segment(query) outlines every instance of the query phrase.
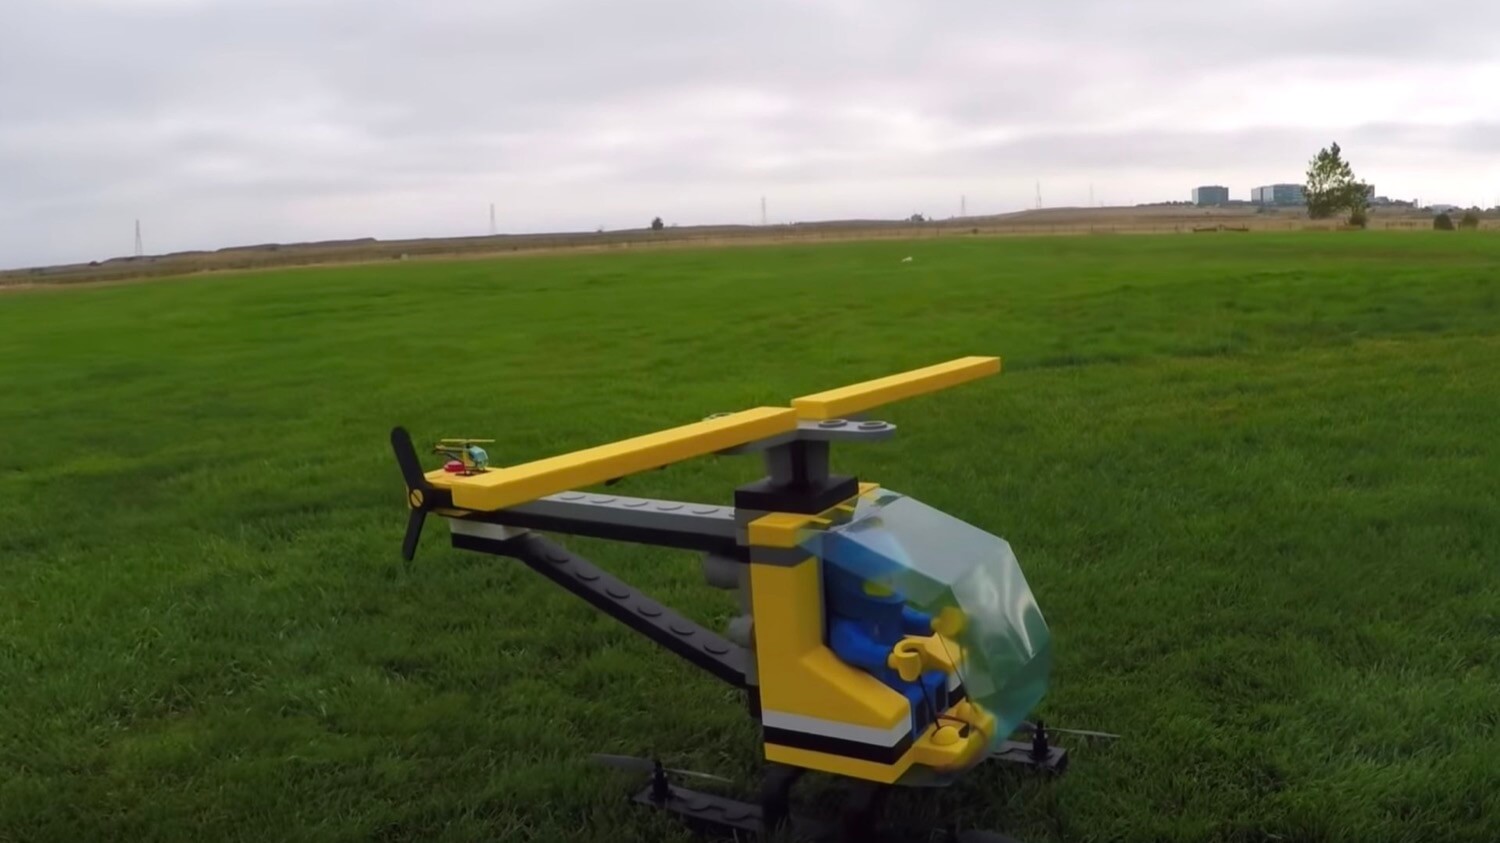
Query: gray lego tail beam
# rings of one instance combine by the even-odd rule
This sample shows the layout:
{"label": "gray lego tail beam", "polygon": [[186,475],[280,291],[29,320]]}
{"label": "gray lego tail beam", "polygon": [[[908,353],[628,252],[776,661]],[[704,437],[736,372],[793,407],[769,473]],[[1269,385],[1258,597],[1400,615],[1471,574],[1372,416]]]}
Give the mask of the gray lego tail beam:
{"label": "gray lego tail beam", "polygon": [[453,546],[515,558],[610,616],[674,653],[735,687],[747,688],[748,651],[655,601],[594,565],[588,560],[541,536],[527,531],[502,540],[469,533],[453,532]]}
{"label": "gray lego tail beam", "polygon": [[457,520],[464,522],[490,524],[712,553],[733,558],[744,558],[744,550],[737,541],[737,526],[734,507],[568,491],[497,511],[470,513]]}

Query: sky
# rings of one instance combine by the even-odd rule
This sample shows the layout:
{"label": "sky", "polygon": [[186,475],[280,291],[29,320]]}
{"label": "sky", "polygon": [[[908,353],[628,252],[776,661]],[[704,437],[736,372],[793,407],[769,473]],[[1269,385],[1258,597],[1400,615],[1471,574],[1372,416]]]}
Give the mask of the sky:
{"label": "sky", "polygon": [[1500,6],[1493,0],[1448,0],[1442,4],[1364,0],[1262,0],[1243,4],[1156,0],[924,0],[759,0],[735,3],[692,0],[13,0],[0,27],[0,268],[82,261],[132,254],[138,218],[146,253],[355,237],[393,238],[487,234],[491,202],[501,233],[641,227],[658,215],[671,224],[757,224],[764,196],[768,221],[933,216],[1003,213],[1035,206],[1038,181],[1045,206],[1185,201],[1197,184],[1223,184],[1240,200],[1257,185],[1300,181],[1317,149],[1338,141],[1358,175],[1387,197],[1489,207],[1500,202]]}

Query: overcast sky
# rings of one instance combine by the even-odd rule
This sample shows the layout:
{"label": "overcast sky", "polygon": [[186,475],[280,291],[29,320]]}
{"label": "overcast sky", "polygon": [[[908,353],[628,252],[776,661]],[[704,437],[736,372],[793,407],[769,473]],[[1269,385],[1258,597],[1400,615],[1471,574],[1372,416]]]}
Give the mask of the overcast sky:
{"label": "overcast sky", "polygon": [[1241,199],[1257,184],[1300,180],[1317,148],[1338,140],[1360,176],[1386,196],[1463,204],[1500,204],[1500,1],[1260,0],[1250,3],[1150,0],[865,0],[678,0],[10,0],[0,18],[0,268],[102,258],[133,252],[133,220],[141,218],[146,252],[347,237],[451,236],[487,233],[490,201],[502,232],[637,227],[659,214],[670,223],[757,223],[765,195],[770,221],[957,214],[962,194],[972,215],[1031,208],[1038,179],[1046,205],[1116,204],[1185,199],[1197,184],[1225,184]]}

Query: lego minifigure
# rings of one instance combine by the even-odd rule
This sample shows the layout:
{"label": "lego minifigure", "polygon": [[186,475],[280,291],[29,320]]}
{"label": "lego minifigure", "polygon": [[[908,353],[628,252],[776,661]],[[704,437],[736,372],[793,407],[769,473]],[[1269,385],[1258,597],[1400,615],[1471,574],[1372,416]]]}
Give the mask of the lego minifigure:
{"label": "lego minifigure", "polygon": [[891,586],[828,563],[824,576],[828,645],[841,660],[864,669],[889,686],[906,696],[912,708],[913,739],[921,735],[937,714],[949,708],[947,673],[953,669],[951,661],[931,657],[931,651],[908,637],[929,637],[941,631],[956,634],[962,615],[955,609],[945,609],[937,618],[907,606],[904,595]]}

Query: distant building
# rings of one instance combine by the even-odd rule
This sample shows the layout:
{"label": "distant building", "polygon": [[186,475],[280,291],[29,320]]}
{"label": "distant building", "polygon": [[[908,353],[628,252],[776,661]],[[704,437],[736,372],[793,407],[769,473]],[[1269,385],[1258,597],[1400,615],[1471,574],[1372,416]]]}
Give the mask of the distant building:
{"label": "distant building", "polygon": [[1261,205],[1290,206],[1304,204],[1303,186],[1299,184],[1277,184],[1255,188],[1252,192],[1252,202]]}
{"label": "distant building", "polygon": [[1192,203],[1200,206],[1228,204],[1229,200],[1229,191],[1227,187],[1219,186],[1199,186],[1192,191]]}

